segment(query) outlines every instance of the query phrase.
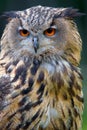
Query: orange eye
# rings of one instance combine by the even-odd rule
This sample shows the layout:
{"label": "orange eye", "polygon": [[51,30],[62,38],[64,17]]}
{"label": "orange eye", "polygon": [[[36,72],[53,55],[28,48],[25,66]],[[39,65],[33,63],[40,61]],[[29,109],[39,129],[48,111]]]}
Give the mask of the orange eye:
{"label": "orange eye", "polygon": [[50,28],[44,31],[44,33],[45,35],[50,37],[51,36],[55,35],[56,31],[56,29],[52,28]]}
{"label": "orange eye", "polygon": [[19,30],[19,32],[21,36],[26,37],[30,35],[30,32],[25,29],[21,30]]}

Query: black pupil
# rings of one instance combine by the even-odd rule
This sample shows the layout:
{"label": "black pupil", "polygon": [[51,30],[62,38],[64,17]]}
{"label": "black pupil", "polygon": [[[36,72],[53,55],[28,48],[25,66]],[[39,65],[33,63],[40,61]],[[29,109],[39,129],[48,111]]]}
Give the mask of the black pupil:
{"label": "black pupil", "polygon": [[51,28],[47,29],[48,34],[49,33],[52,33],[53,29]]}
{"label": "black pupil", "polygon": [[26,30],[22,30],[23,33],[26,34],[29,32]]}

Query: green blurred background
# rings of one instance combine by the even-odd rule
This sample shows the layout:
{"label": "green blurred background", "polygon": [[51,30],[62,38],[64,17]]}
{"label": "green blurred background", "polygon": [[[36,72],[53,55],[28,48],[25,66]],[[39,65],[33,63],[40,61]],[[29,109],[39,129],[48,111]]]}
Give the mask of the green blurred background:
{"label": "green blurred background", "polygon": [[[83,12],[87,14],[87,0],[13,0],[15,1],[11,0],[0,0],[0,14],[2,14],[2,12],[13,10],[22,10],[28,8],[32,6],[41,5],[45,6],[62,7],[70,7],[77,8],[81,11],[79,12]],[[81,66],[81,70],[83,74],[84,79],[83,82],[83,88],[84,96],[85,104],[83,118],[83,126],[82,130],[87,130],[87,89],[86,91],[87,83],[87,16],[83,16],[79,18],[76,18],[76,22],[78,26],[79,31],[81,35],[83,42],[82,58],[80,66]],[[5,26],[5,20],[0,19],[0,38],[1,36],[1,35]]]}

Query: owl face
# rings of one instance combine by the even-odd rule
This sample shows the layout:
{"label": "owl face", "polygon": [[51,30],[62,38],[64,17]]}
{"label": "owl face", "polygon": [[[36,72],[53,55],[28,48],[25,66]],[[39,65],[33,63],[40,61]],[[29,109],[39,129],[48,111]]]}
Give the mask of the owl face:
{"label": "owl face", "polygon": [[[75,54],[75,51],[80,51],[81,49],[81,47],[78,50],[78,44],[81,46],[79,40],[80,35],[76,33],[78,33],[74,23],[72,22],[71,17],[73,17],[76,15],[78,15],[79,14],[75,12],[78,10],[74,10],[69,8],[54,8],[48,7],[36,6],[23,11],[20,11],[8,13],[5,15],[11,18],[11,19],[5,30],[4,35],[3,33],[2,39],[5,39],[1,41],[2,46],[2,50],[3,50],[13,57],[21,57],[25,55],[31,55],[33,56],[44,55],[47,53],[49,53],[49,55],[54,54],[65,56],[65,52],[66,53],[68,54],[68,50],[70,52],[71,49],[71,53]],[[74,49],[74,53],[73,51]]]}
{"label": "owl face", "polygon": [[[14,51],[16,51],[18,53],[17,51],[26,51],[33,55],[37,55],[41,54],[46,51],[51,50],[51,51],[56,50],[54,51],[59,50],[57,51],[64,49],[62,48],[66,43],[65,35],[64,32],[65,34],[66,29],[63,22],[61,22],[61,19],[56,20],[54,21],[50,21],[48,24],[47,22],[42,24],[43,25],[38,26],[38,22],[34,27],[32,26],[28,26],[33,23],[30,23],[25,21],[25,22],[21,19],[16,18],[11,21],[9,27],[10,25],[10,29],[7,35],[8,35],[8,39],[9,47],[14,49]],[[21,24],[22,22],[22,26]],[[65,31],[64,30],[65,27]]]}

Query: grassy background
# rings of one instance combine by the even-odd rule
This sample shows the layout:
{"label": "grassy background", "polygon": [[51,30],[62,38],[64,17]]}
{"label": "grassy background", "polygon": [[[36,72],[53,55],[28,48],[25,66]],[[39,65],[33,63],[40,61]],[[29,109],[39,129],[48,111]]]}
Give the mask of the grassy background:
{"label": "grassy background", "polygon": [[[78,8],[80,11],[81,12],[87,13],[87,0],[13,0],[15,1],[11,0],[0,0],[0,13],[7,11],[14,10],[22,10],[28,8],[32,6],[39,5],[51,6],[56,7],[71,7]],[[83,116],[83,126],[82,130],[87,130],[87,92],[86,88],[87,84],[87,16],[82,17],[77,19],[76,20],[79,30],[80,33],[83,41],[83,48],[82,55],[81,66],[80,64],[82,72],[84,78],[83,83],[83,85],[84,99],[85,103]],[[0,20],[0,38],[2,33],[2,32],[4,28],[5,22],[4,20]]]}

